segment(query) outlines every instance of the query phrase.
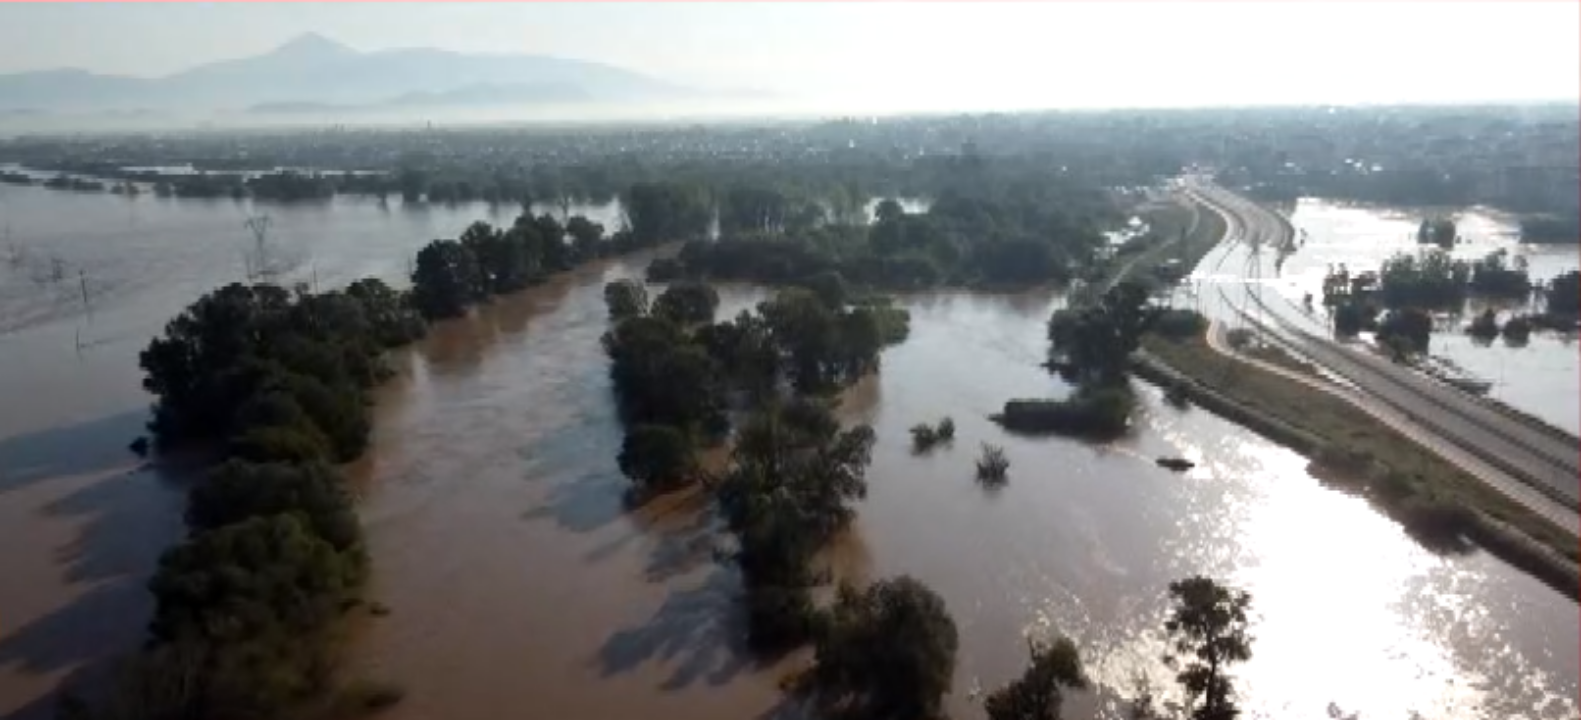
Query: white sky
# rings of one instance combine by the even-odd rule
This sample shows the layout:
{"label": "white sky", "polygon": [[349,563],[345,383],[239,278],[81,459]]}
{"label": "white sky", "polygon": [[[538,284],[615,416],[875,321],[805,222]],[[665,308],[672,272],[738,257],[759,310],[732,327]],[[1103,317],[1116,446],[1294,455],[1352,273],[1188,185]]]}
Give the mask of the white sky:
{"label": "white sky", "polygon": [[1581,4],[1574,0],[1365,2],[1357,1],[1110,2],[810,3],[309,4],[0,4],[0,72],[66,67],[133,75],[161,75],[205,61],[261,53],[303,32],[315,31],[361,50],[429,46],[461,51],[536,53],[609,62],[681,84],[715,88],[760,89],[800,97],[906,104],[919,109],[961,107],[1060,107],[1576,99],[1581,96]]}

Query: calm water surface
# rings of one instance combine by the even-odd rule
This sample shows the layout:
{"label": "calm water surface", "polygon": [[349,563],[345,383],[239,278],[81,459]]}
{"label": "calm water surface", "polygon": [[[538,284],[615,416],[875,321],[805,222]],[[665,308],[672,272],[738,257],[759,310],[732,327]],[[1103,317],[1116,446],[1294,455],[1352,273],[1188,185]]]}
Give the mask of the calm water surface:
{"label": "calm water surface", "polygon": [[[879,438],[858,525],[833,555],[842,574],[870,578],[912,573],[944,595],[963,637],[952,713],[979,718],[974,692],[1010,678],[1024,662],[1024,636],[1057,631],[1076,637],[1100,686],[1123,690],[1137,671],[1158,675],[1166,582],[1193,572],[1212,573],[1254,594],[1256,658],[1239,672],[1250,718],[1329,718],[1330,708],[1368,718],[1575,718],[1580,630],[1574,603],[1484,555],[1444,559],[1422,550],[1363,502],[1319,486],[1298,456],[1203,412],[1168,409],[1149,388],[1135,437],[1105,447],[1007,436],[984,418],[1007,398],[1067,393],[1041,369],[1044,320],[1059,298],[1040,294],[988,297],[945,293],[910,298],[912,337],[885,354],[883,373],[847,393],[843,414],[874,426]],[[606,329],[601,284],[640,272],[640,261],[583,270],[434,329],[427,340],[396,356],[403,375],[379,391],[374,450],[354,468],[375,559],[374,595],[394,612],[370,625],[354,652],[353,671],[400,680],[409,692],[393,718],[483,718],[522,713],[550,717],[756,717],[780,712],[777,680],[805,657],[761,668],[740,652],[735,575],[711,559],[716,527],[701,496],[677,496],[627,512],[614,456],[620,439],[598,337]],[[242,276],[246,205],[7,190],[0,216],[33,257],[56,252],[98,284],[91,322],[65,289],[0,272],[0,311],[11,322],[0,352],[0,561],[0,668],[0,718],[36,713],[55,681],[138,637],[149,607],[142,585],[159,550],[179,533],[179,486],[134,467],[124,449],[146,405],[134,356],[169,316],[212,285]],[[331,285],[371,272],[395,279],[416,247],[488,214],[484,206],[422,210],[340,200],[317,208],[270,209],[277,239],[298,259],[297,275]],[[976,448],[983,441],[1004,445],[1012,462],[1009,486],[989,493],[970,479]],[[958,422],[955,444],[924,457],[911,455],[906,427],[947,414]],[[1160,470],[1152,460],[1179,453],[1201,462],[1185,476]],[[1077,699],[1075,718],[1105,711],[1111,692]],[[762,292],[728,288],[726,312],[761,299]]]}

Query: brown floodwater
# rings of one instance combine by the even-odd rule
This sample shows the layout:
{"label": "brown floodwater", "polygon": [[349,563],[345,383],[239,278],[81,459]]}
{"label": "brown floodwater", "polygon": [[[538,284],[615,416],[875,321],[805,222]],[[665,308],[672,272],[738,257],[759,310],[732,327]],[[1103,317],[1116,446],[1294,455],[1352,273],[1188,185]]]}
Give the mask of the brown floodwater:
{"label": "brown floodwater", "polygon": [[[1009,436],[985,419],[1009,397],[1058,396],[1069,390],[1042,370],[1043,323],[1060,298],[1049,293],[997,296],[940,293],[909,298],[913,334],[884,355],[882,372],[847,393],[842,412],[850,422],[871,422],[879,438],[858,523],[833,554],[842,574],[858,578],[914,574],[945,597],[963,640],[950,712],[961,718],[981,717],[975,695],[1015,675],[1024,661],[1024,637],[1059,631],[1076,639],[1102,692],[1074,699],[1071,717],[1103,714],[1137,671],[1161,678],[1163,596],[1168,581],[1202,571],[1240,585],[1254,595],[1254,659],[1237,672],[1248,718],[1533,718],[1576,718],[1581,630],[1575,603],[1485,555],[1435,557],[1360,500],[1320,486],[1297,455],[1204,412],[1172,410],[1148,387],[1135,434],[1110,446]],[[718,529],[704,496],[683,494],[631,511],[614,458],[620,439],[598,336],[605,330],[602,283],[639,272],[640,262],[618,262],[586,269],[435,328],[428,339],[395,357],[402,376],[379,391],[373,452],[355,467],[377,573],[370,594],[393,612],[367,624],[351,651],[350,671],[402,683],[407,699],[388,714],[402,720],[532,717],[786,717],[777,682],[806,657],[762,668],[741,650],[735,573],[712,557]],[[32,716],[60,678],[136,641],[149,607],[142,585],[159,550],[180,532],[178,486],[134,467],[123,447],[142,419],[135,354],[165,319],[203,290],[240,274],[245,207],[141,198],[134,200],[30,191],[9,193],[0,209],[29,248],[57,248],[104,283],[92,322],[69,307],[68,292],[40,300],[25,277],[0,286],[0,308],[17,320],[0,348],[0,574],[0,718]],[[453,235],[485,208],[415,212],[339,200],[322,209],[275,210],[277,234],[291,238],[322,284],[367,272],[398,277],[411,250],[433,236]],[[954,444],[921,457],[911,454],[906,427],[949,414],[959,426]],[[987,491],[971,479],[980,442],[1003,445],[1012,461],[1008,486]],[[725,287],[725,314],[761,299],[763,291]],[[1185,475],[1158,469],[1153,458],[1180,453],[1200,463]]]}

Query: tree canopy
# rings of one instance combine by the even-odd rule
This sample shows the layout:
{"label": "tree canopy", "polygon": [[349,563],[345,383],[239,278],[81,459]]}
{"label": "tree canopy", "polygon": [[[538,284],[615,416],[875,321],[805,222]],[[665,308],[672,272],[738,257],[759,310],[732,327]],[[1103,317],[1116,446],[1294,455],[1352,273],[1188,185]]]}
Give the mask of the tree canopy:
{"label": "tree canopy", "polygon": [[1172,605],[1165,624],[1170,640],[1170,651],[1166,658],[1188,698],[1188,709],[1192,720],[1232,720],[1239,715],[1229,671],[1230,666],[1250,659],[1252,639],[1248,631],[1250,596],[1245,592],[1224,586],[1207,577],[1194,576],[1170,583],[1169,589]]}
{"label": "tree canopy", "polygon": [[817,664],[813,672],[820,700],[838,716],[877,720],[910,720],[937,717],[952,683],[959,641],[958,632],[942,598],[909,575],[876,582],[861,591],[843,585],[830,612],[827,628],[816,643]]}
{"label": "tree canopy", "polygon": [[989,720],[1060,720],[1062,705],[1067,691],[1085,689],[1089,686],[1077,648],[1071,640],[1062,636],[1050,642],[1029,644],[1030,664],[1021,676],[985,697],[984,708]]}

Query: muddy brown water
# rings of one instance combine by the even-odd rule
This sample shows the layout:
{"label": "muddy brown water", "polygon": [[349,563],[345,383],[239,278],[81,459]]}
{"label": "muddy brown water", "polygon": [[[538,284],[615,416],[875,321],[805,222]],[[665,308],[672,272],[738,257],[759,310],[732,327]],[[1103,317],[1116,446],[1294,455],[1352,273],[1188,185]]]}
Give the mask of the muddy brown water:
{"label": "muddy brown water", "polygon": [[[910,298],[912,337],[884,354],[882,373],[848,392],[842,412],[850,422],[872,422],[879,438],[857,526],[833,554],[843,573],[863,578],[910,573],[941,592],[960,629],[962,642],[951,712],[979,718],[976,693],[1009,679],[1024,663],[1024,638],[1058,630],[1076,638],[1100,687],[1123,690],[1137,671],[1161,677],[1163,593],[1168,581],[1197,571],[1222,577],[1254,594],[1255,659],[1237,672],[1249,717],[1288,718],[1575,718],[1581,632],[1574,603],[1483,554],[1445,559],[1424,551],[1364,502],[1322,487],[1291,452],[1200,411],[1175,411],[1148,388],[1134,436],[1109,446],[1008,436],[985,419],[1008,397],[1062,394],[1068,390],[1038,367],[1052,295],[981,296],[943,293]],[[354,468],[377,571],[370,594],[393,612],[366,625],[351,652],[349,672],[399,681],[408,693],[393,718],[632,717],[736,718],[792,715],[776,685],[804,656],[763,668],[741,652],[735,575],[712,558],[715,527],[705,496],[683,494],[628,511],[614,457],[620,439],[598,336],[606,329],[601,284],[639,271],[638,263],[617,262],[584,270],[437,327],[425,341],[395,356],[403,375],[379,391],[373,451]],[[143,584],[159,551],[179,534],[180,486],[136,467],[124,446],[143,419],[135,353],[168,317],[203,290],[240,274],[243,206],[9,190],[0,207],[16,238],[93,266],[107,289],[92,319],[12,284],[0,291],[9,309],[43,307],[0,338],[0,698],[0,718],[43,717],[56,682],[137,640],[150,605]],[[398,277],[411,250],[432,237],[456,233],[485,207],[418,213],[338,201],[326,208],[272,212],[324,284],[371,272]],[[1008,486],[988,492],[970,477],[980,442],[1004,445],[1012,463]],[[949,414],[959,426],[953,446],[913,456],[906,427]],[[1108,692],[1076,698],[1072,717],[1110,713]],[[1183,476],[1155,467],[1154,457],[1180,454],[1200,462]],[[726,287],[724,313],[752,304],[764,292]]]}

